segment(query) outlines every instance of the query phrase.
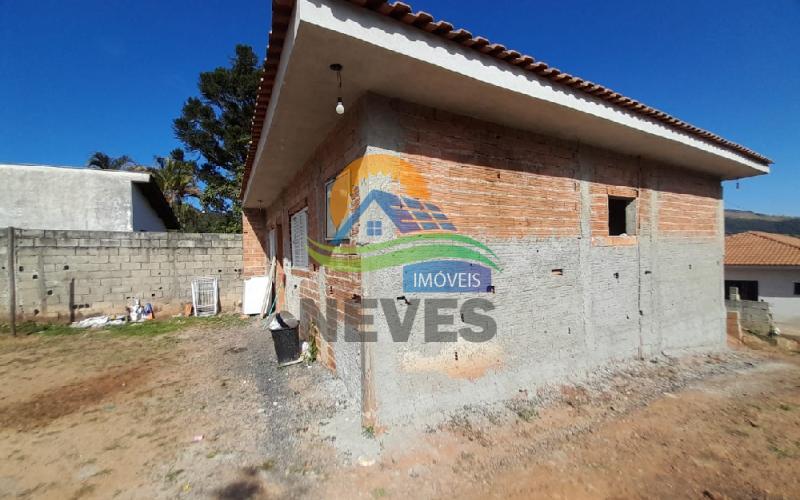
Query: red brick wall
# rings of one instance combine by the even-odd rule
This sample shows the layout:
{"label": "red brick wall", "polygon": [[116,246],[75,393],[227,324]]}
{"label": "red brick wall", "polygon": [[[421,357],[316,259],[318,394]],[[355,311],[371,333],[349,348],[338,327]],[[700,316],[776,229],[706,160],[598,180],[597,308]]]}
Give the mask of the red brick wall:
{"label": "red brick wall", "polygon": [[580,232],[580,193],[575,160],[575,147],[565,142],[445,112],[398,101],[392,101],[392,106],[398,114],[405,141],[406,159],[422,173],[430,189],[431,199],[440,204],[459,230],[469,234],[496,237],[545,236],[577,236]]}
{"label": "red brick wall", "polygon": [[245,209],[242,214],[243,220],[243,232],[242,236],[243,254],[243,275],[245,278],[255,276],[262,276],[267,273],[266,240],[266,222],[264,210],[259,209]]}
{"label": "red brick wall", "polygon": [[[303,208],[308,208],[308,237],[324,243],[325,215],[325,182],[339,173],[352,161],[364,155],[366,144],[361,128],[364,119],[363,104],[356,104],[341,120],[314,152],[304,166],[290,183],[290,188],[286,189],[266,210],[266,231],[281,224],[282,241],[278,242],[287,261],[291,263],[291,237],[290,216]],[[311,300],[322,316],[312,317],[305,310],[306,316],[301,318],[301,332],[302,336],[315,335],[318,344],[320,361],[331,370],[336,370],[336,361],[333,346],[326,342],[318,333],[328,326],[321,323],[327,313],[325,299],[329,297],[337,299],[338,322],[342,323],[347,310],[361,300],[361,280],[359,274],[326,271],[324,278],[316,263],[310,257],[308,269],[293,268],[290,264],[286,269],[279,263],[276,281],[281,290],[278,294],[279,308],[283,308],[284,288],[287,282],[287,273],[294,283],[298,281],[299,297]]]}
{"label": "red brick wall", "polygon": [[722,196],[722,190],[720,180],[681,170],[671,169],[661,171],[659,181],[658,232],[663,235],[672,236],[715,237],[721,232],[719,212]]}
{"label": "red brick wall", "polygon": [[726,326],[728,345],[736,345],[737,343],[742,341],[743,335],[741,329],[739,311],[727,311]]}
{"label": "red brick wall", "polygon": [[636,244],[638,236],[608,236],[608,197],[613,196],[634,197],[637,208],[637,235],[652,231],[651,210],[658,190],[657,215],[659,233],[669,236],[714,237],[721,231],[717,215],[721,200],[721,180],[671,166],[514,129],[393,99],[391,106],[396,113],[405,142],[404,157],[421,172],[431,191],[431,199],[440,204],[459,230],[472,235],[506,238],[533,236],[578,236],[580,232],[581,197],[579,179],[584,174],[589,181],[591,237],[594,244],[627,245]]}

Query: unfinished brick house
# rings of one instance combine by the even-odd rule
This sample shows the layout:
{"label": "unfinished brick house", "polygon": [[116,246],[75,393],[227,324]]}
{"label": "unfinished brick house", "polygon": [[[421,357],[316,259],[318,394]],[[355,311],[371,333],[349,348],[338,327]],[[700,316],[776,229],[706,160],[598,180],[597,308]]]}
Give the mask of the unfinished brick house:
{"label": "unfinished brick house", "polygon": [[[276,256],[278,305],[301,316],[303,332],[318,339],[321,362],[337,373],[360,402],[364,425],[386,426],[408,418],[427,418],[466,404],[514,397],[520,390],[585,374],[608,362],[690,349],[718,348],[724,345],[722,181],[768,173],[770,159],[594,83],[583,80],[398,3],[363,0],[275,0],[265,74],[259,94],[243,187],[245,274],[266,274],[271,255]],[[431,264],[408,261],[376,268],[358,254],[372,243],[426,231],[455,240],[454,234],[469,237],[472,260],[478,287],[423,288],[407,280],[410,266]],[[496,327],[496,335],[477,343],[459,336],[452,342],[426,342],[429,318],[439,330],[457,332],[470,324],[462,305],[476,296],[492,303],[481,311]],[[308,257],[322,247],[313,242],[325,242],[361,265],[360,272]],[[332,235],[332,198],[344,192],[349,202],[345,237]],[[408,340],[400,342],[388,326],[395,318],[411,318]],[[372,158],[396,159],[391,168],[360,168]],[[338,332],[336,342],[322,337],[321,330]],[[341,87],[330,65],[340,64]],[[340,98],[345,108],[341,116],[334,108]],[[359,338],[376,337],[377,342],[352,342]],[[359,200],[379,200],[364,209]],[[369,214],[381,207],[386,216]]]}

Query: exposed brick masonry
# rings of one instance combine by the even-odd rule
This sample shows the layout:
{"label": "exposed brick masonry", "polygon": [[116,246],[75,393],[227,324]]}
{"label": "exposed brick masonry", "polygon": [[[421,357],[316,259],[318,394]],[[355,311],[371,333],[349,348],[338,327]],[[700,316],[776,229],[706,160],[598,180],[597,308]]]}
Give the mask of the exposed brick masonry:
{"label": "exposed brick masonry", "polygon": [[267,273],[267,240],[267,231],[265,221],[264,210],[258,209],[243,209],[243,216],[242,244],[243,268],[245,277],[262,276]]}
{"label": "exposed brick masonry", "polygon": [[459,229],[467,234],[499,238],[534,236],[577,236],[580,232],[580,204],[579,175],[576,168],[579,147],[588,150],[593,161],[590,166],[591,232],[596,244],[634,244],[636,238],[608,237],[608,197],[615,196],[635,198],[637,203],[637,226],[648,229],[653,192],[659,190],[658,211],[658,231],[663,235],[715,237],[720,230],[717,212],[721,199],[721,187],[718,179],[666,165],[523,131],[400,101],[394,100],[390,102],[399,119],[406,141],[405,158],[421,172],[431,190],[431,198],[440,203]]}
{"label": "exposed brick masonry", "polygon": [[[294,267],[291,261],[291,243],[290,216],[304,208],[308,208],[308,236],[317,241],[324,241],[325,192],[323,188],[326,181],[334,177],[349,163],[364,154],[365,143],[360,128],[363,123],[363,104],[354,107],[316,150],[280,197],[265,210],[263,220],[253,220],[259,215],[248,211],[246,227],[263,227],[265,233],[280,226],[282,237],[278,243],[282,248],[284,259],[278,263],[277,278],[279,301],[291,300],[293,295],[297,300],[308,299],[315,305],[317,311],[305,311],[301,322],[303,335],[315,334],[325,328],[326,298],[336,299],[339,322],[343,322],[346,314],[351,313],[360,298],[361,283],[359,274],[326,271],[324,277],[316,263],[309,259],[309,267],[305,269]],[[321,336],[317,336],[321,361],[332,370],[336,369],[334,347],[325,341]],[[245,255],[246,275],[262,274],[258,252],[254,250],[252,260],[248,258],[247,249]],[[253,243],[247,243],[252,237],[245,234],[245,248],[257,248]],[[306,331],[313,322],[315,331]],[[253,230],[251,234],[256,235],[259,231]],[[353,196],[357,203],[357,192]]]}

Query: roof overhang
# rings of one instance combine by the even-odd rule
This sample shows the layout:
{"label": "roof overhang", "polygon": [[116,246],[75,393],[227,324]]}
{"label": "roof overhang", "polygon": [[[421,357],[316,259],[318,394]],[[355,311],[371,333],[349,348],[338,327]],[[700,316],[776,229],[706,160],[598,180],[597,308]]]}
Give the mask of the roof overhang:
{"label": "roof overhang", "polygon": [[261,127],[256,128],[243,190],[243,202],[245,207],[266,207],[278,196],[340,118],[334,111],[338,90],[334,73],[329,68],[330,63],[342,63],[343,97],[346,107],[368,91],[501,124],[648,158],[729,179],[768,174],[770,161],[751,151],[663,114],[644,113],[639,103],[631,108],[570,86],[420,28],[419,23],[407,24],[369,9],[338,0],[296,0],[286,23],[281,48],[268,51],[268,58],[278,58]]}

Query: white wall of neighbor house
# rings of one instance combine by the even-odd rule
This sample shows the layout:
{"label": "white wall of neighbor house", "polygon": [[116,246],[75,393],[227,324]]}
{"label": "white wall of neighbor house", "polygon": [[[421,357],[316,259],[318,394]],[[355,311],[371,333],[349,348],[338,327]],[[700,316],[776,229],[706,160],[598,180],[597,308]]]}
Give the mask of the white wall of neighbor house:
{"label": "white wall of neighbor house", "polygon": [[143,193],[136,182],[131,184],[132,198],[132,231],[162,232],[167,230],[164,223]]}
{"label": "white wall of neighbor house", "polygon": [[800,267],[764,267],[754,266],[748,267],[740,266],[725,266],[725,280],[758,281],[759,299],[769,303],[775,322],[800,327],[800,295],[795,294],[795,283],[800,283]]}
{"label": "white wall of neighbor house", "polygon": [[[135,202],[133,192],[139,189],[132,187],[134,179],[143,182],[148,178],[147,174],[123,172],[103,172],[92,170],[46,166],[12,165],[0,165],[0,227],[14,227],[30,229],[113,231],[133,231],[133,206],[145,206],[152,211],[148,201]],[[165,230],[162,222],[158,225],[154,224],[148,214],[144,213],[146,230]]]}
{"label": "white wall of neighbor house", "polygon": [[131,181],[125,177],[114,178],[115,173],[88,175],[75,169],[47,167],[11,166],[0,166],[0,217],[0,227],[10,226],[31,229],[92,230],[124,231],[131,230]]}

